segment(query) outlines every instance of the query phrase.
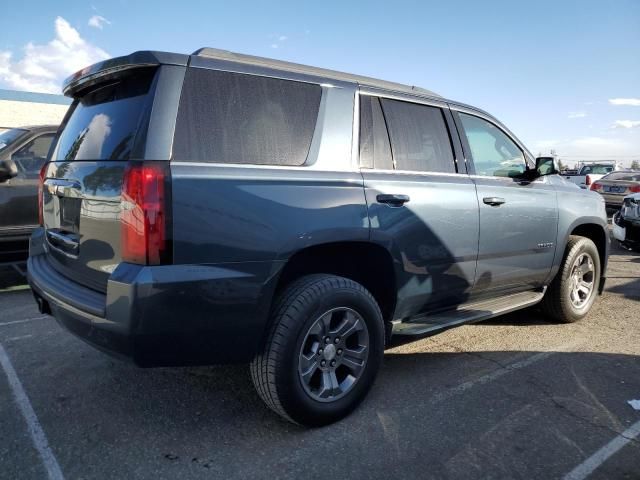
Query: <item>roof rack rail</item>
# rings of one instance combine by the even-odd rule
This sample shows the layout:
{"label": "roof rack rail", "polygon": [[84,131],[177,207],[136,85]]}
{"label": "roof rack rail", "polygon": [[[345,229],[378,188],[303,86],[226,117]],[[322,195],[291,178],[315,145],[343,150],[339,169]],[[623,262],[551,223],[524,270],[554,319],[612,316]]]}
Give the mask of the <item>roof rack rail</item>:
{"label": "roof rack rail", "polygon": [[440,98],[440,95],[424,88],[413,86],[362,76],[316,67],[284,61],[249,55],[241,54],[229,51],[207,47],[203,47],[195,51],[192,55],[202,57],[228,61],[248,64],[275,69],[344,81],[356,83],[360,85],[375,87],[390,90],[394,90],[415,95]]}

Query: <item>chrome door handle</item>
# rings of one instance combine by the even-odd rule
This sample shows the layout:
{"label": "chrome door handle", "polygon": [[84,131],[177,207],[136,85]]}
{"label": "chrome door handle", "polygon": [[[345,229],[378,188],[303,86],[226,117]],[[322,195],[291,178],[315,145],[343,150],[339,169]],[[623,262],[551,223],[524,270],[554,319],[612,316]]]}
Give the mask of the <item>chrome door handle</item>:
{"label": "chrome door handle", "polygon": [[483,199],[483,203],[484,203],[491,206],[499,206],[505,203],[507,201],[503,198],[499,197],[484,197]]}

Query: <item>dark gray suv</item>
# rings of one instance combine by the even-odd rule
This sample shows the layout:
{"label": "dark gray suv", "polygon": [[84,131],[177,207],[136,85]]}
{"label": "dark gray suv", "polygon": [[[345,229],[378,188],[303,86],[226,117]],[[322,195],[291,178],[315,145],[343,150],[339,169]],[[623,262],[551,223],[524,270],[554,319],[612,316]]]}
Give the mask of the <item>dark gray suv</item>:
{"label": "dark gray suv", "polygon": [[572,185],[556,174],[552,158],[535,159],[505,126],[484,111],[442,98],[427,90],[321,69],[204,48],[190,55],[143,51],[87,67],[67,80],[63,91],[74,99],[56,141],[41,187],[43,225],[32,235],[28,267],[30,284],[42,312],[51,313],[66,328],[101,350],[127,357],[142,366],[249,362],[256,389],[268,406],[287,419],[306,425],[321,425],[340,419],[355,408],[371,387],[391,335],[421,336],[468,322],[479,321],[539,303],[557,321],[573,323],[586,315],[603,285],[609,245],[604,204],[600,196]]}

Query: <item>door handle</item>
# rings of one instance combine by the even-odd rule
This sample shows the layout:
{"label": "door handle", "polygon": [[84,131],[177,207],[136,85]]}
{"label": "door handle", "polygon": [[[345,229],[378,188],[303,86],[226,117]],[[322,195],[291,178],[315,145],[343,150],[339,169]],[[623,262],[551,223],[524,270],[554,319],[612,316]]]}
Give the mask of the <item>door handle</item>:
{"label": "door handle", "polygon": [[506,202],[504,198],[498,197],[484,197],[483,199],[483,203],[484,203],[491,206],[499,206],[505,203]]}
{"label": "door handle", "polygon": [[401,207],[406,203],[410,201],[410,197],[408,195],[400,194],[378,194],[376,197],[377,202],[387,204],[393,207]]}
{"label": "door handle", "polygon": [[47,187],[50,194],[55,195],[60,198],[65,197],[70,197],[79,196],[82,186],[78,181],[72,181],[60,179],[49,179],[44,183]]}

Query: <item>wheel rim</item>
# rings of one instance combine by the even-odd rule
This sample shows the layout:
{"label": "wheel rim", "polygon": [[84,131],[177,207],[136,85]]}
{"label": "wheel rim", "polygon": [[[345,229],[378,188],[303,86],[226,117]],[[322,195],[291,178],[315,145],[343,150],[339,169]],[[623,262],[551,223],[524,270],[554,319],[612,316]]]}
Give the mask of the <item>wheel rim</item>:
{"label": "wheel rim", "polygon": [[361,315],[354,310],[346,307],[340,307],[328,311],[320,316],[313,324],[306,334],[300,350],[298,369],[299,377],[302,385],[307,394],[315,400],[322,402],[329,402],[337,400],[350,392],[364,372],[369,352],[369,336],[366,324]]}
{"label": "wheel rim", "polygon": [[594,291],[595,271],[593,258],[587,253],[581,253],[576,259],[573,264],[571,272],[571,280],[570,299],[573,306],[578,309],[584,308],[588,303],[591,298]]}

